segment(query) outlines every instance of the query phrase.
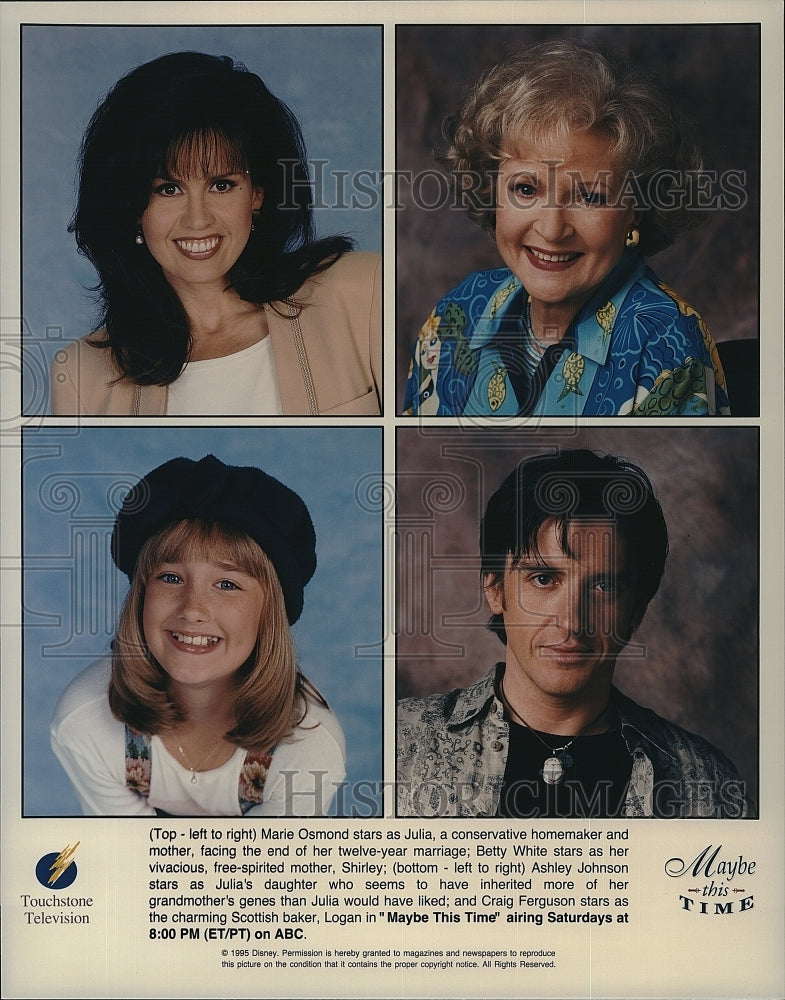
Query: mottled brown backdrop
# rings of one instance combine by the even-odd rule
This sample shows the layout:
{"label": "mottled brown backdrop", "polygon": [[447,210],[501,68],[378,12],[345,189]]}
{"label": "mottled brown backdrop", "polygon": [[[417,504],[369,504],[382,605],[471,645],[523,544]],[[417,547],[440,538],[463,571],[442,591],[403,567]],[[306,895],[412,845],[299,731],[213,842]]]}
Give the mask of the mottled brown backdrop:
{"label": "mottled brown backdrop", "polygon": [[504,659],[504,645],[485,627],[489,616],[481,594],[477,537],[479,521],[489,497],[521,459],[562,447],[587,447],[629,459],[641,466],[651,478],[669,526],[670,550],[663,581],[615,674],[619,689],[670,720],[704,736],[731,756],[757,796],[758,746],[758,429],[753,427],[681,427],[668,424],[667,428],[602,426],[585,429],[541,427],[537,431],[399,428],[397,432],[397,523],[398,539],[397,696],[421,695],[467,685]]}
{"label": "mottled brown backdrop", "polygon": [[[759,26],[754,24],[675,25],[593,26],[399,25],[396,30],[396,76],[397,170],[416,177],[434,169],[433,148],[442,146],[441,127],[444,117],[456,110],[463,93],[478,75],[516,47],[557,37],[565,37],[620,51],[634,67],[654,75],[695,126],[707,171],[743,170],[746,177],[746,205],[739,211],[714,211],[701,227],[683,236],[674,246],[648,260],[660,277],[702,313],[716,341],[758,338],[760,85]],[[493,241],[461,211],[446,206],[430,209],[421,206],[440,202],[435,180],[425,181],[420,189],[402,177],[398,183],[397,238],[397,405],[400,410],[409,358],[418,330],[437,301],[471,271],[497,266],[500,261]]]}

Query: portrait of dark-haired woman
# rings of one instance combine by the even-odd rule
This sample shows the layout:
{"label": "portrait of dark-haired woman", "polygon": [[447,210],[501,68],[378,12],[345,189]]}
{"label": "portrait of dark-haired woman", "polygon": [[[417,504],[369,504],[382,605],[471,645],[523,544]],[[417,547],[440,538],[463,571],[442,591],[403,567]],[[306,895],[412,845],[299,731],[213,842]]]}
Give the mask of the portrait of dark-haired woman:
{"label": "portrait of dark-haired woman", "polygon": [[380,258],[376,253],[352,252],[352,241],[341,235],[316,238],[305,144],[297,118],[257,75],[229,57],[177,51],[143,64],[120,79],[96,109],[85,132],[79,156],[77,206],[70,225],[79,249],[97,271],[102,320],[99,327],[55,355],[51,373],[52,412],[59,415],[279,415],[372,415],[380,412],[381,322]]}

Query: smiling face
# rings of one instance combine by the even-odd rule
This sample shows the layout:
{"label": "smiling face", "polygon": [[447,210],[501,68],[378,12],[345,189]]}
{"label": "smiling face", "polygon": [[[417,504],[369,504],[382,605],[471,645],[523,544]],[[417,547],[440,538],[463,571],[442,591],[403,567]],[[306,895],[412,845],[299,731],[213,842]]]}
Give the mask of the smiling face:
{"label": "smiling face", "polygon": [[215,283],[224,288],[226,276],[246,246],[251,229],[253,211],[262,206],[263,190],[253,186],[249,173],[239,167],[236,158],[214,144],[208,150],[186,147],[186,153],[174,157],[166,176],[153,178],[148,204],[139,221],[147,248],[159,264],[168,282],[177,292],[191,285]]}
{"label": "smiling face", "polygon": [[148,579],[144,595],[142,622],[145,640],[152,655],[175,685],[204,686],[224,683],[231,679],[252,653],[257,642],[266,595],[261,583],[234,563],[206,561],[196,555],[188,555],[179,560],[157,564]]}
{"label": "smiling face", "polygon": [[609,151],[609,140],[590,131],[544,142],[520,140],[509,145],[501,162],[497,184],[496,241],[501,256],[532,297],[532,309],[544,318],[550,317],[563,333],[570,320],[617,264],[624,250],[626,235],[635,218],[632,209],[619,202],[623,174]]}
{"label": "smiling face", "polygon": [[567,537],[568,553],[562,548],[561,531],[551,519],[538,530],[536,552],[524,555],[514,567],[509,560],[502,581],[486,576],[486,598],[493,614],[502,614],[507,637],[507,665],[504,688],[522,704],[565,704],[571,707],[588,700],[606,700],[617,658],[638,623],[637,595],[624,546],[611,522],[597,522],[587,525],[570,524]]}

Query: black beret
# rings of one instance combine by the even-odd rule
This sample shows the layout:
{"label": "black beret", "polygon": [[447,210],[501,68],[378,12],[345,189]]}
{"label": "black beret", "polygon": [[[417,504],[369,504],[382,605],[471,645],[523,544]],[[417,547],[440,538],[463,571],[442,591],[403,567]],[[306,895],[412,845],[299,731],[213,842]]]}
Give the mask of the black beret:
{"label": "black beret", "polygon": [[182,457],[170,460],[144,476],[128,493],[117,516],[112,535],[111,550],[114,563],[131,579],[139,552],[146,541],[167,524],[191,518],[216,518],[238,527],[255,540],[273,563],[282,587],[289,623],[293,624],[302,613],[304,588],[316,569],[315,533],[308,510],[300,496],[276,479],[255,467],[228,466],[210,454],[198,461]]}

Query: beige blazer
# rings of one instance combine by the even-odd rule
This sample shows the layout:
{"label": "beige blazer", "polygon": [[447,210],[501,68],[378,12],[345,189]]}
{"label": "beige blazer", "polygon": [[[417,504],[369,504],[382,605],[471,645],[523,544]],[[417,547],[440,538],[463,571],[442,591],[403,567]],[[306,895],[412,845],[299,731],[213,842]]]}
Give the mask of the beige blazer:
{"label": "beige blazer", "polygon": [[[296,309],[288,301],[265,306],[283,411],[287,415],[373,415],[381,413],[381,257],[376,253],[354,252],[345,255],[326,271],[308,280],[292,298],[302,308]],[[101,332],[78,340],[57,353],[51,368],[51,398],[53,415],[165,415],[168,389],[158,386],[140,386],[124,377],[120,381],[109,350],[89,343],[101,336]]]}

